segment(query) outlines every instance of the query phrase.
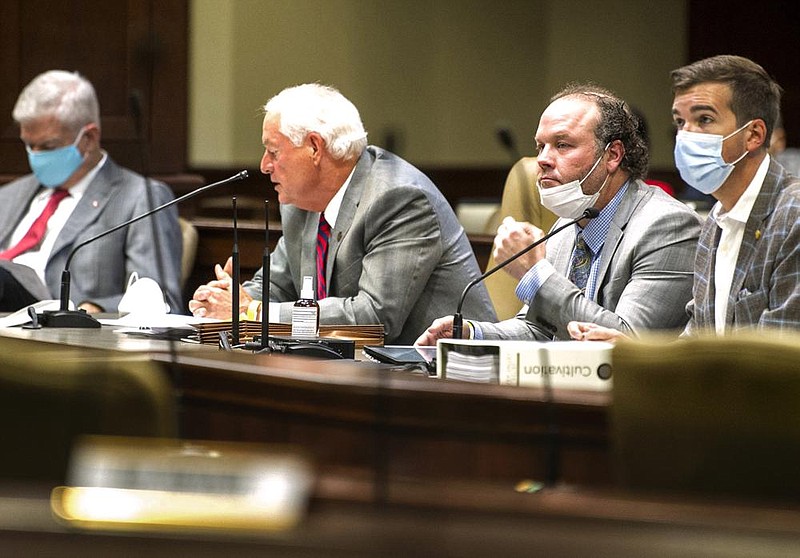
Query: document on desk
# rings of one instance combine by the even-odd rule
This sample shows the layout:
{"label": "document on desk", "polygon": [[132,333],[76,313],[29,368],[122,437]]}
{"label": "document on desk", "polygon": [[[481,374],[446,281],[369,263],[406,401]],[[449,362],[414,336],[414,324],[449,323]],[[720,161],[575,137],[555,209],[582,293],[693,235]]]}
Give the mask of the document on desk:
{"label": "document on desk", "polygon": [[132,313],[117,319],[100,319],[101,324],[109,326],[116,326],[115,333],[154,339],[183,341],[196,343],[200,342],[197,332],[197,326],[201,323],[218,321],[210,318],[198,318],[191,316],[172,314],[138,314]]}
{"label": "document on desk", "polygon": [[142,314],[130,313],[120,318],[110,319],[100,319],[100,324],[111,326],[117,326],[123,328],[134,328],[138,329],[147,328],[156,328],[196,326],[197,324],[219,322],[220,320],[209,318],[198,318],[193,316],[176,314]]}

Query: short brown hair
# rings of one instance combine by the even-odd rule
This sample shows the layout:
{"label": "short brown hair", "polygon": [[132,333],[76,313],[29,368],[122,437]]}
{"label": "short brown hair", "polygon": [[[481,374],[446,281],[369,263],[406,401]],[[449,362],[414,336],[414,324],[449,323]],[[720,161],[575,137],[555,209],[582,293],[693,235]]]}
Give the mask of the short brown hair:
{"label": "short brown hair", "polygon": [[750,120],[759,119],[763,120],[768,130],[764,145],[768,147],[772,132],[779,118],[782,89],[760,65],[746,58],[732,55],[719,55],[698,61],[672,71],[671,75],[673,95],[702,83],[715,82],[728,85],[731,90],[731,109],[736,117],[737,125],[741,126]]}

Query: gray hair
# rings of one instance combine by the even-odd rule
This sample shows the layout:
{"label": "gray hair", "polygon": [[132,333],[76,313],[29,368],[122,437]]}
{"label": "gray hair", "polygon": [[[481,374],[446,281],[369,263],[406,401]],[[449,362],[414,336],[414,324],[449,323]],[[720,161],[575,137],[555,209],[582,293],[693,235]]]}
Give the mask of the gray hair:
{"label": "gray hair", "polygon": [[99,105],[95,91],[91,83],[79,74],[58,70],[52,70],[36,76],[22,91],[16,103],[12,113],[15,121],[20,124],[47,116],[54,116],[61,124],[75,132],[89,123],[100,125]]}
{"label": "gray hair", "polygon": [[357,108],[335,88],[314,83],[295,86],[285,89],[270,99],[263,107],[264,112],[268,117],[280,117],[280,132],[288,138],[295,146],[299,146],[310,132],[316,132],[323,138],[328,152],[334,159],[343,160],[359,157],[367,144],[367,136]]}

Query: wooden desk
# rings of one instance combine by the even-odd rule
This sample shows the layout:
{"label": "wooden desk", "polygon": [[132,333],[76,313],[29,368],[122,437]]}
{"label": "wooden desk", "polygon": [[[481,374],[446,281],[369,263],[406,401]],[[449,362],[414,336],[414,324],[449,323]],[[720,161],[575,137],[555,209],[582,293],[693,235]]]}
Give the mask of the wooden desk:
{"label": "wooden desk", "polygon": [[608,452],[606,413],[608,394],[581,392],[559,392],[549,404],[540,390],[494,385],[480,385],[436,379],[370,362],[317,360],[281,355],[256,355],[241,351],[228,354],[207,346],[176,344],[174,354],[167,343],[121,336],[105,325],[101,330],[4,330],[0,334],[30,341],[96,347],[107,350],[147,352],[153,360],[163,363],[181,393],[181,436],[196,439],[291,443],[307,449],[321,470],[335,471],[343,467],[372,471],[378,480],[404,475],[434,479],[503,479],[513,482],[523,478],[544,479],[552,456],[559,456],[558,479],[571,484],[608,485],[611,480]]}
{"label": "wooden desk", "polygon": [[[557,394],[554,404],[547,404],[539,390],[493,385],[479,385],[435,379],[366,362],[322,361],[277,355],[179,353],[173,358],[165,354],[152,357],[169,366],[182,392],[184,437],[299,444],[311,452],[320,468],[353,467],[371,469],[381,476],[409,475],[427,478],[544,479],[551,451],[560,456],[559,479],[571,483],[601,485],[610,483],[606,426],[607,394],[570,392]],[[555,439],[550,435],[549,419],[557,428]]]}
{"label": "wooden desk", "polygon": [[90,558],[120,555],[159,558],[188,555],[198,558],[232,555],[237,557],[382,556],[438,556],[483,557],[487,556],[618,557],[634,556],[739,558],[796,556],[800,541],[800,510],[795,506],[776,507],[667,498],[646,498],[601,491],[555,490],[523,495],[502,484],[399,482],[389,486],[390,501],[379,506],[372,503],[370,481],[351,476],[321,476],[307,516],[292,532],[243,535],[129,532],[112,533],[73,531],[53,521],[45,493],[33,494],[5,489],[0,492],[0,553],[4,556],[80,556]]}

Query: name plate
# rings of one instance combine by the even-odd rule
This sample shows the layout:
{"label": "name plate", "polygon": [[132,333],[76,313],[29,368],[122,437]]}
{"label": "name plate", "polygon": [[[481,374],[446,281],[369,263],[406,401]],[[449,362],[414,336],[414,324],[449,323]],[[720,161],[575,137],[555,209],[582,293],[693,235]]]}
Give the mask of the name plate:
{"label": "name plate", "polygon": [[536,387],[551,387],[555,389],[572,389],[598,391],[609,391],[612,386],[612,357],[613,344],[605,342],[565,341],[540,342],[536,341],[472,340],[443,340],[437,342],[437,377],[484,383]]}
{"label": "name plate", "polygon": [[303,455],[288,449],[252,444],[136,438],[98,437],[86,437],[77,447],[71,458],[67,486],[55,488],[51,494],[51,507],[57,518],[77,528],[115,530],[150,530],[273,531],[293,527],[301,519],[306,507],[313,478],[310,463]]}

